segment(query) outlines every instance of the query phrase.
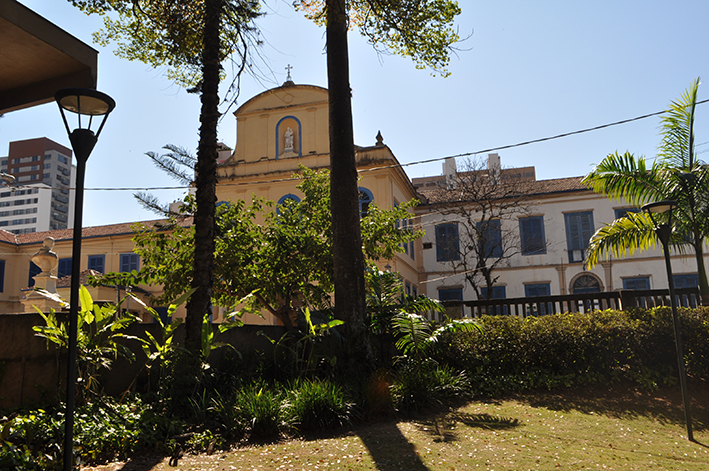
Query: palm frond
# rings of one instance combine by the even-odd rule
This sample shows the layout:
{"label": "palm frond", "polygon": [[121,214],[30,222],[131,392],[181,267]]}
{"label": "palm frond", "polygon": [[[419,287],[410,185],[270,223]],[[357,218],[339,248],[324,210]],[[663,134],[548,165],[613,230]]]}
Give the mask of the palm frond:
{"label": "palm frond", "polygon": [[648,215],[641,213],[628,213],[627,216],[617,219],[611,223],[600,228],[592,237],[586,253],[588,266],[592,267],[599,264],[604,253],[607,259],[611,256],[618,258],[627,254],[631,256],[638,250],[644,250],[655,246],[657,239],[654,232],[654,227]]}
{"label": "palm frond", "polygon": [[657,177],[658,166],[654,164],[648,169],[644,158],[636,158],[628,152],[622,155],[617,152],[609,155],[592,170],[588,175],[583,178],[582,182],[588,186],[595,192],[617,199],[623,199],[631,204],[640,205],[650,201],[664,199],[662,183]]}
{"label": "palm frond", "polygon": [[155,166],[162,170],[172,178],[185,185],[189,185],[193,183],[194,179],[194,171],[197,159],[191,152],[184,148],[169,144],[162,148],[170,152],[160,155],[154,152],[146,152],[146,155],[151,159]]}
{"label": "palm frond", "polygon": [[161,203],[159,199],[155,195],[145,192],[138,192],[133,194],[133,195],[142,207],[147,210],[157,214],[163,217],[168,217],[172,214],[170,210],[169,204]]}
{"label": "palm frond", "polygon": [[674,167],[689,170],[693,167],[695,162],[693,129],[694,113],[697,101],[697,93],[701,78],[697,78],[678,100],[672,102],[668,113],[661,118],[661,127],[662,141],[658,149],[658,156],[664,162]]}
{"label": "palm frond", "polygon": [[413,354],[417,356],[425,350],[427,341],[431,334],[431,328],[429,322],[424,318],[417,314],[402,313],[392,318],[392,324],[399,336],[395,345],[404,355]]}

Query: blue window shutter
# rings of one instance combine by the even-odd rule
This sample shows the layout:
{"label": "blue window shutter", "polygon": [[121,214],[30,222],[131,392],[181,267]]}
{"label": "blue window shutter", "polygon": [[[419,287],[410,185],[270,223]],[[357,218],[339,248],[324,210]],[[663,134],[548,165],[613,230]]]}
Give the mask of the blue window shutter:
{"label": "blue window shutter", "polygon": [[437,261],[452,261],[460,259],[459,248],[458,226],[457,223],[443,223],[435,226],[436,244]]}
{"label": "blue window shutter", "polygon": [[442,289],[438,289],[438,299],[441,301],[463,301],[463,288],[444,288]]}
{"label": "blue window shutter", "polygon": [[138,270],[139,260],[138,255],[134,253],[125,253],[120,255],[120,272],[130,272],[134,270]]}
{"label": "blue window shutter", "polygon": [[543,216],[519,218],[521,247],[522,255],[546,254],[546,244],[544,228]]}
{"label": "blue window shutter", "polygon": [[[506,286],[492,286],[492,294],[491,299],[506,299]],[[488,292],[487,287],[481,287],[481,293],[482,299],[487,299],[487,294]]]}
{"label": "blue window shutter", "polygon": [[525,297],[546,296],[550,295],[550,283],[538,283],[536,284],[525,284]]}
{"label": "blue window shutter", "polygon": [[483,247],[480,248],[484,258],[497,258],[501,257],[503,253],[501,231],[500,219],[493,219],[477,223],[478,230],[482,231]]}
{"label": "blue window shutter", "polygon": [[90,255],[88,258],[88,268],[101,273],[105,273],[104,268],[105,270],[105,255]]}
{"label": "blue window shutter", "polygon": [[72,267],[72,259],[70,258],[59,259],[58,268],[58,272],[57,277],[60,278],[71,275]]}
{"label": "blue window shutter", "polygon": [[35,283],[35,281],[33,277],[41,273],[41,270],[39,266],[37,266],[34,262],[30,261],[28,287],[33,287]]}
{"label": "blue window shutter", "polygon": [[685,274],[683,275],[674,275],[673,278],[675,288],[693,288],[698,287],[698,274]]}
{"label": "blue window shutter", "polygon": [[569,213],[565,214],[566,231],[567,239],[567,247],[569,254],[569,262],[582,262],[585,258],[585,251],[588,247],[590,238],[593,234],[593,214],[590,210],[585,212]]}

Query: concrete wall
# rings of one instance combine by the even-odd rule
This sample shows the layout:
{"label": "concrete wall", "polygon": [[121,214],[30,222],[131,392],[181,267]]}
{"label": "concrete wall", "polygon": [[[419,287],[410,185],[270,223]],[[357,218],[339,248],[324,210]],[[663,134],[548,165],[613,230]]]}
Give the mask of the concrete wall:
{"label": "concrete wall", "polygon": [[[60,352],[52,343],[48,347],[46,341],[34,335],[33,326],[44,325],[43,319],[37,314],[0,314],[0,331],[2,338],[0,345],[0,408],[43,406],[56,403],[64,398],[66,370],[66,350]],[[215,334],[219,341],[231,344],[244,356],[259,351],[271,356],[273,347],[267,338],[256,334],[261,330],[269,337],[277,340],[286,331],[280,326],[255,326],[251,325],[233,329],[223,334]],[[141,371],[145,361],[145,357],[137,341],[129,341],[125,342],[136,354],[136,361],[132,363],[122,360],[115,361],[112,370],[101,373],[101,384],[107,394],[118,395],[127,390],[138,374],[145,376],[145,370]],[[125,331],[126,334],[145,337],[144,332],[149,330],[154,336],[159,337],[159,324],[134,324]],[[214,351],[210,360],[215,365],[224,360],[225,354],[223,349]],[[184,336],[182,325],[176,334],[176,341],[181,342]]]}

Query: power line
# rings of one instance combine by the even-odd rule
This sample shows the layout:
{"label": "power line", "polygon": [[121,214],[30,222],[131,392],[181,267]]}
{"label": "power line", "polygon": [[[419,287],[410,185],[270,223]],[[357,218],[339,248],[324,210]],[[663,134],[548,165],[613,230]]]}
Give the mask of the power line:
{"label": "power line", "polygon": [[[391,168],[412,166],[443,161],[449,158],[455,158],[464,157],[521,147],[528,145],[549,141],[571,136],[590,132],[637,121],[664,114],[672,110],[664,110],[635,117],[579,130],[521,142],[517,143],[446,156],[422,160],[401,164],[395,164],[359,170],[357,171],[361,173]],[[137,187],[115,188],[104,187],[86,188],[85,191],[148,191],[171,190],[185,190],[191,188],[188,186],[163,186],[161,187]],[[220,183],[220,186],[235,186],[258,185],[298,180],[298,178],[289,177],[269,180],[244,182]],[[696,105],[700,105],[709,102],[709,99],[697,101]],[[709,141],[695,145],[698,146],[709,143]]]}

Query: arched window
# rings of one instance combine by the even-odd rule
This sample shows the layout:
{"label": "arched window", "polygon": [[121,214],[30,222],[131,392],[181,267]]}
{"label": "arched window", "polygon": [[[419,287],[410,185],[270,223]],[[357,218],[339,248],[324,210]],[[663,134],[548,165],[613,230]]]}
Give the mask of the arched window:
{"label": "arched window", "polygon": [[572,293],[574,294],[593,293],[600,292],[601,288],[600,283],[597,278],[589,274],[585,274],[580,276],[573,281],[572,288]]}
{"label": "arched window", "polygon": [[280,205],[285,203],[287,200],[291,200],[296,203],[300,202],[301,200],[297,195],[291,194],[290,193],[283,196],[279,199],[277,203]]}
{"label": "arched window", "polygon": [[300,202],[302,200],[296,195],[290,193],[283,196],[278,200],[276,210],[277,214],[280,215],[281,213],[281,207],[287,203],[290,205]]}
{"label": "arched window", "polygon": [[365,217],[368,212],[369,206],[374,200],[373,195],[371,191],[363,187],[358,188],[359,199],[360,217]]}

